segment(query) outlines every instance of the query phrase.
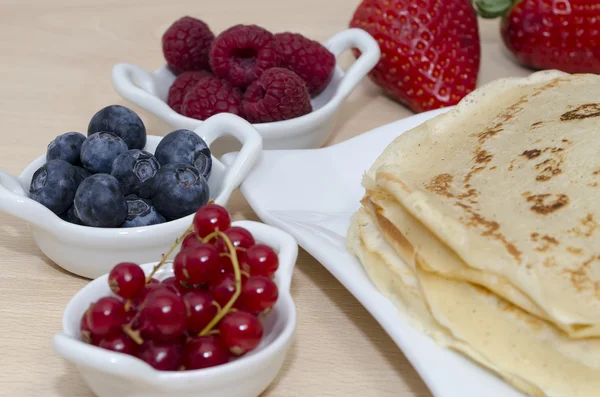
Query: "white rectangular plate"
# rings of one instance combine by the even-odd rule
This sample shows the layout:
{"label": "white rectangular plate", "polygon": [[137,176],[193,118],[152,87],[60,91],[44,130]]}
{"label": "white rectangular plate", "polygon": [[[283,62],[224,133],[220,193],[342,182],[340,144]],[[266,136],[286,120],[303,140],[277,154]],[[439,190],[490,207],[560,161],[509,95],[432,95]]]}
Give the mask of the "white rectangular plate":
{"label": "white rectangular plate", "polygon": [[405,323],[396,307],[374,287],[358,261],[345,250],[345,239],[351,216],[359,207],[359,202],[364,192],[361,182],[362,175],[372,164],[390,142],[400,134],[447,110],[442,109],[413,116],[379,128],[334,146],[313,150],[296,150],[264,151],[261,159],[241,187],[242,192],[258,216],[266,223],[282,229],[293,235],[301,246],[331,272],[366,308],[393,339],[416,369],[435,397],[524,397],[520,393],[496,376],[459,354],[439,346],[430,338],[418,332]]}

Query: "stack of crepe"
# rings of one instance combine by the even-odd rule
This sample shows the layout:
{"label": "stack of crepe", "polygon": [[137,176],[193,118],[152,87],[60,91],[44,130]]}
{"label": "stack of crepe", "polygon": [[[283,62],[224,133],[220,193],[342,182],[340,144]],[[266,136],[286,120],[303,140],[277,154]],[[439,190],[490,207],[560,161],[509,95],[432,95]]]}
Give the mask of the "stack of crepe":
{"label": "stack of crepe", "polygon": [[567,75],[557,71],[536,72],[529,77],[498,80],[475,91],[453,109],[400,136],[388,146],[363,178],[365,193],[348,234],[348,248],[359,259],[375,286],[393,301],[412,324],[444,346],[459,351],[532,396],[581,397],[600,396],[600,75]]}

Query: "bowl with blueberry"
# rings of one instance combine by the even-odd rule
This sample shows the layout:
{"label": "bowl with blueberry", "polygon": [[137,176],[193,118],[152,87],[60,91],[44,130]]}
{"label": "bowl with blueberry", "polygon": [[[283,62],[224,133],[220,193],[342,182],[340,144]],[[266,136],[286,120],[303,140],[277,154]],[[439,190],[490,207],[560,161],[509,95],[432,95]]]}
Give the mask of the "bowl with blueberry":
{"label": "bowl with blueberry", "polygon": [[[89,278],[95,278],[105,273],[116,260],[129,260],[144,263],[166,252],[170,244],[187,226],[196,210],[210,201],[221,205],[225,204],[259,158],[262,147],[262,138],[250,123],[234,115],[219,113],[194,130],[178,129],[163,136],[147,135],[144,123],[136,113],[124,106],[110,105],[98,111],[90,120],[86,133],[68,132],[57,136],[47,147],[47,152],[31,162],[18,177],[0,171],[0,210],[25,220],[30,226],[34,239],[44,254],[57,264],[70,272]],[[210,146],[217,138],[230,136],[238,140],[242,147],[233,163],[227,166],[211,154]]]}
{"label": "bowl with blueberry", "polygon": [[[353,28],[338,33],[323,44],[296,32],[271,32],[261,26],[237,24],[217,34],[213,32],[205,21],[189,16],[185,16],[174,21],[162,35],[161,45],[166,64],[151,73],[131,63],[121,63],[114,66],[112,72],[112,82],[115,89],[124,99],[148,111],[175,128],[193,129],[215,114],[226,112],[240,116],[252,123],[262,136],[265,149],[301,149],[321,147],[332,134],[336,115],[348,96],[380,60],[380,49],[377,41],[364,30]],[[353,50],[358,57],[345,72],[339,64],[338,59],[342,53]]]}

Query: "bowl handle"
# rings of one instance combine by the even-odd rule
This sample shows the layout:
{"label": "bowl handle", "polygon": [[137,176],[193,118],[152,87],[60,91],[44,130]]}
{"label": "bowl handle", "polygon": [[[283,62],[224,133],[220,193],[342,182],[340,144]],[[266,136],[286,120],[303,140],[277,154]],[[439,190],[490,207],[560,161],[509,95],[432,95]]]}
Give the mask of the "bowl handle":
{"label": "bowl handle", "polygon": [[228,202],[233,191],[239,186],[249,173],[259,158],[262,150],[262,137],[254,127],[248,122],[240,117],[231,114],[221,113],[213,116],[205,120],[200,126],[195,129],[195,132],[205,140],[209,147],[216,140],[221,137],[230,135],[239,141],[242,145],[241,149],[232,163],[228,166],[222,181],[222,187],[221,192],[215,199],[215,203],[222,205]]}
{"label": "bowl handle", "polygon": [[324,45],[326,48],[334,54],[336,58],[349,49],[354,48],[358,48],[361,53],[360,57],[351,65],[343,77],[334,98],[341,103],[353,90],[364,77],[373,69],[380,59],[381,53],[379,45],[375,39],[364,30],[357,28],[353,28],[338,33],[329,39]]}
{"label": "bowl handle", "polygon": [[18,178],[5,172],[0,171],[0,211],[7,213],[44,229],[49,230],[55,216],[49,209],[29,198],[27,193],[23,188]]}
{"label": "bowl handle", "polygon": [[114,66],[112,70],[111,77],[112,83],[114,88],[121,97],[147,111],[155,114],[161,118],[169,124],[173,124],[172,110],[166,103],[159,98],[154,79],[152,74],[135,65],[127,63],[119,63]]}

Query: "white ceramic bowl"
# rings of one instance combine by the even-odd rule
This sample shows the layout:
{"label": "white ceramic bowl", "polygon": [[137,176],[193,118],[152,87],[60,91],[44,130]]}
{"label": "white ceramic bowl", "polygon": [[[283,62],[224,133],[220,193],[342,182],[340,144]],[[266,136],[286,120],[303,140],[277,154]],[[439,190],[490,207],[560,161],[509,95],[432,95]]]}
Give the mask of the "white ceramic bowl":
{"label": "white ceramic bowl", "polygon": [[[183,233],[192,222],[193,215],[157,225],[129,228],[99,228],[76,225],[65,221],[44,206],[28,197],[30,183],[34,172],[46,162],[45,153],[28,165],[18,178],[0,171],[0,210],[22,219],[29,224],[34,239],[41,250],[54,262],[70,272],[89,278],[94,278],[108,272],[117,263],[125,260],[140,263],[146,263],[154,260],[167,251],[176,238]],[[213,156],[212,172],[209,180],[210,196],[217,204],[226,205],[232,193],[240,184],[257,161],[261,153],[262,139],[252,125],[241,118],[230,114],[218,114],[209,119],[194,131],[210,145],[217,139],[224,136],[232,136],[242,143],[242,148],[234,162],[227,166]],[[145,149],[153,154],[162,137],[149,135]]]}
{"label": "white ceramic bowl", "polygon": [[[321,147],[331,135],[337,111],[348,96],[357,85],[377,63],[380,57],[380,49],[378,43],[364,30],[354,28],[340,32],[323,44],[337,57],[342,53],[352,48],[358,48],[362,54],[345,72],[337,65],[332,80],[324,91],[312,100],[313,112],[294,119],[277,122],[253,124],[262,136],[264,149],[300,149]],[[201,125],[202,121],[180,115],[169,107],[166,102],[167,95],[175,76],[165,65],[151,73],[131,64],[123,63],[114,66],[112,73],[112,82],[115,89],[123,98],[153,114],[173,127],[193,129]]]}
{"label": "white ceramic bowl", "polygon": [[[88,385],[98,397],[255,397],[267,388],[281,368],[293,337],[296,325],[296,311],[290,292],[290,284],[298,250],[295,240],[288,234],[273,227],[256,222],[240,221],[233,224],[248,229],[258,242],[270,245],[279,254],[279,268],[275,275],[275,281],[279,289],[278,301],[271,312],[263,319],[264,337],[257,349],[243,357],[224,365],[202,370],[170,372],[158,371],[142,361],[127,355],[106,350],[82,342],[79,337],[80,319],[91,303],[110,293],[106,275],[94,280],[76,294],[67,305],[63,315],[63,331],[54,336],[54,348],[62,357],[75,364]],[[173,275],[171,264],[167,263],[157,273],[157,278],[163,279]],[[150,272],[155,263],[142,265],[146,273]]]}

